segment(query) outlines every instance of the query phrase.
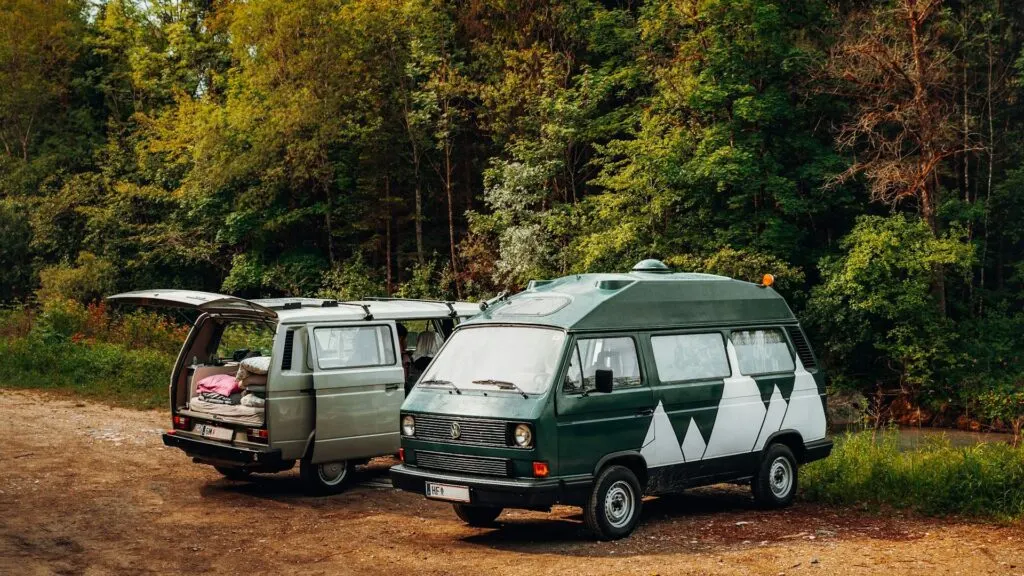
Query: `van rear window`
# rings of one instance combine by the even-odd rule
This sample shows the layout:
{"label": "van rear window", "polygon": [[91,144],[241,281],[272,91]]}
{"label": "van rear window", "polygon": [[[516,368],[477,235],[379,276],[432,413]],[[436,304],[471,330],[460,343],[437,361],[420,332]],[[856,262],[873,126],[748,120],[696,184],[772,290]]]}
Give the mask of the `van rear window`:
{"label": "van rear window", "polygon": [[730,335],[730,339],[735,348],[741,374],[748,375],[793,371],[795,367],[793,358],[786,339],[781,329],[760,329],[754,330],[733,331]]}
{"label": "van rear window", "polygon": [[651,342],[659,378],[662,382],[673,382],[728,377],[730,372],[723,336],[719,333],[707,333],[703,334],[683,334],[660,336],[652,336]]}

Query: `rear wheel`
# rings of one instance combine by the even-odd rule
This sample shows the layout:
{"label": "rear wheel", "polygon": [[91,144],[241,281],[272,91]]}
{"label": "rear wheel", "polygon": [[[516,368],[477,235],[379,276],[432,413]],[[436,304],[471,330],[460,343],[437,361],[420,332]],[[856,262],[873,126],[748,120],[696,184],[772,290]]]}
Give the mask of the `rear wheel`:
{"label": "rear wheel", "polygon": [[475,506],[464,504],[453,504],[456,515],[468,525],[476,527],[486,527],[495,526],[497,517],[503,512],[503,508],[497,507]]}
{"label": "rear wheel", "polygon": [[600,540],[610,540],[622,538],[629,535],[639,522],[642,505],[642,493],[636,475],[628,468],[618,465],[613,465],[604,469],[598,476],[587,504],[584,508],[584,520],[588,529]]}
{"label": "rear wheel", "polygon": [[313,495],[327,495],[340,493],[344,488],[350,476],[352,465],[347,461],[328,462],[316,464],[311,463],[309,459],[303,459],[300,464],[300,478],[306,493]]}
{"label": "rear wheel", "polygon": [[250,476],[252,471],[241,468],[222,466],[214,466],[215,469],[226,478],[230,480],[239,481],[247,480]]}
{"label": "rear wheel", "polygon": [[755,500],[762,506],[769,508],[782,508],[792,503],[798,487],[798,465],[792,451],[786,446],[782,444],[773,444],[765,452],[758,472],[752,481],[752,489]]}

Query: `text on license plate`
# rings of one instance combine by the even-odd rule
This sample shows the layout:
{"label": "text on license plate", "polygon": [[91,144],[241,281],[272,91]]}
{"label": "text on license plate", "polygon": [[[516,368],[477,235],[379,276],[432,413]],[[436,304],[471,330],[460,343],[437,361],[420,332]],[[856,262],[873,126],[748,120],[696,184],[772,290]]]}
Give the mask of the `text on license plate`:
{"label": "text on license plate", "polygon": [[194,430],[202,436],[219,440],[231,440],[233,437],[233,430],[226,428],[202,424],[196,424]]}
{"label": "text on license plate", "polygon": [[426,497],[431,498],[463,502],[470,502],[469,488],[465,486],[460,486],[427,482],[426,481],[425,486]]}

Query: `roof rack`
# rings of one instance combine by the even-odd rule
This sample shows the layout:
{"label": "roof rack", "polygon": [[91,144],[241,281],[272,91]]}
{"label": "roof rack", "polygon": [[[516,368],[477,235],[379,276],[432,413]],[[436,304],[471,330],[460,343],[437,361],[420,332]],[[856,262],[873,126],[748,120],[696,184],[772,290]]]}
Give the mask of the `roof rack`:
{"label": "roof rack", "polygon": [[437,303],[447,306],[450,318],[456,318],[458,314],[454,307],[454,301],[443,300],[423,299],[392,297],[367,297],[363,300],[374,301],[396,301],[419,302]]}

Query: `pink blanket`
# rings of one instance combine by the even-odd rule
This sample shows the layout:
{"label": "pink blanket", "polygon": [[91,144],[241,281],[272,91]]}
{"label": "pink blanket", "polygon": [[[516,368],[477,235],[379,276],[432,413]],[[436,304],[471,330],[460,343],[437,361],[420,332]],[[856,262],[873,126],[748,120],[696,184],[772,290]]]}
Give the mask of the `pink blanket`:
{"label": "pink blanket", "polygon": [[200,394],[204,392],[212,392],[220,394],[226,397],[241,390],[238,382],[234,376],[229,374],[217,374],[206,377],[199,381],[196,388],[196,393]]}

